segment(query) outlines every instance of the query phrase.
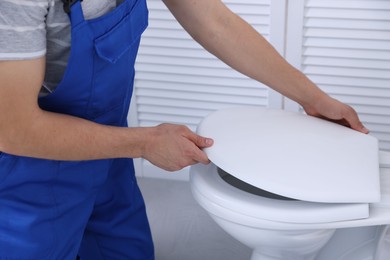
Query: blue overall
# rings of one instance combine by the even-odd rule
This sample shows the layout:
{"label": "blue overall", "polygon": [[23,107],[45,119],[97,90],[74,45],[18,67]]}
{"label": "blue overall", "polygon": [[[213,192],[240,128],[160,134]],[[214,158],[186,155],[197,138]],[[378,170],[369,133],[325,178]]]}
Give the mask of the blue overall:
{"label": "blue overall", "polygon": [[[14,260],[33,259],[74,260],[78,254],[83,259],[154,259],[153,244],[142,197],[135,179],[133,163],[132,159],[95,160],[87,161],[60,161],[39,159],[16,156],[0,152],[0,259]],[[53,93],[39,99],[39,106],[45,110],[79,117],[102,124],[123,127],[127,126],[126,120],[133,88],[134,64],[140,40],[140,36],[147,26],[148,14],[145,0],[126,0],[111,12],[101,17],[85,21],[79,0],[72,5],[70,14],[72,42],[68,65],[63,79]]]}

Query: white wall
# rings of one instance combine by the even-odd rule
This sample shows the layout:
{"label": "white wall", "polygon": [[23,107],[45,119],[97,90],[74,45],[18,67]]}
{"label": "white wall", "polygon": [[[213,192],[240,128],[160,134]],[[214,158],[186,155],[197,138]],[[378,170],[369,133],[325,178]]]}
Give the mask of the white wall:
{"label": "white wall", "polygon": [[[224,0],[228,7],[245,19],[258,31],[267,38],[288,61],[301,70],[325,91],[336,98],[353,106],[358,112],[365,124],[380,141],[381,149],[390,150],[390,0],[375,1],[369,0],[245,0]],[[184,124],[194,130],[201,118],[214,110],[234,105],[254,105],[299,111],[301,110],[297,104],[264,86],[234,71],[201,48],[179,25],[160,0],[148,0],[150,15],[150,25],[143,36],[136,66],[135,92],[129,121],[131,126],[150,126],[165,122]],[[178,173],[165,173],[143,160],[136,160],[137,174],[142,176],[188,180],[188,168]]]}

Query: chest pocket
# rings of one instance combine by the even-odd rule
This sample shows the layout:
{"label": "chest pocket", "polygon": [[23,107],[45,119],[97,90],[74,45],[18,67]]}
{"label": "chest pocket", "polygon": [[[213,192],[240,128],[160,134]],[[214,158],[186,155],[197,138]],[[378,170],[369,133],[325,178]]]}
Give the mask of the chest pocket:
{"label": "chest pocket", "polygon": [[91,118],[96,118],[127,104],[131,96],[134,76],[134,65],[139,45],[141,35],[146,28],[148,23],[148,12],[145,0],[138,0],[129,14],[110,30],[96,39],[94,43],[95,52],[94,59],[94,71],[91,98],[89,104],[88,113]]}

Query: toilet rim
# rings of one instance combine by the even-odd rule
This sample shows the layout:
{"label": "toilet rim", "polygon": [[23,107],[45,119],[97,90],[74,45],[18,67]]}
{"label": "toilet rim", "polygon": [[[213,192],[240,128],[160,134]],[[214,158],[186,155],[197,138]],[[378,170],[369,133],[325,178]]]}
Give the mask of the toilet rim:
{"label": "toilet rim", "polygon": [[[217,205],[230,211],[243,216],[270,221],[277,222],[303,224],[315,224],[364,219],[369,217],[369,204],[361,203],[319,203],[303,201],[296,201],[277,200],[254,195],[239,189],[225,182],[217,173],[217,169],[215,165],[211,163],[208,165],[195,165],[191,167],[190,176],[191,187],[195,196],[200,204],[209,203],[208,207],[212,207],[212,205]],[[199,196],[203,197],[200,202]]]}

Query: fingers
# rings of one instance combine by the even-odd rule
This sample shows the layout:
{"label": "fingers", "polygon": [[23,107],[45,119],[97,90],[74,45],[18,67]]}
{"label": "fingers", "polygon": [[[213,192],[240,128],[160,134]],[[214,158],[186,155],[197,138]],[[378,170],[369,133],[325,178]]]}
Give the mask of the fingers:
{"label": "fingers", "polygon": [[191,131],[187,137],[187,138],[193,142],[194,142],[194,144],[200,148],[205,148],[209,147],[213,145],[213,140],[210,138],[203,137],[196,134],[192,132]]}
{"label": "fingers", "polygon": [[210,163],[210,161],[207,156],[207,155],[200,149],[209,147],[213,145],[213,140],[210,138],[208,138],[198,135],[187,128],[187,131],[182,135],[194,144],[193,149],[191,152],[191,155],[189,155],[195,163],[194,164],[200,162],[198,163],[206,164]]}
{"label": "fingers", "polygon": [[352,129],[356,130],[365,134],[369,134],[369,130],[363,125],[354,109],[353,110],[350,106],[347,113],[347,114],[344,115],[345,121],[347,121],[349,125]]}
{"label": "fingers", "polygon": [[211,163],[207,156],[201,149],[201,148],[205,148],[209,147],[213,145],[213,140],[210,138],[203,137],[196,134],[191,131],[189,131],[186,136],[196,147],[195,146],[193,161],[205,164]]}
{"label": "fingers", "polygon": [[209,158],[208,157],[205,152],[204,152],[199,149],[196,158],[195,158],[197,162],[204,164],[209,164],[210,162]]}
{"label": "fingers", "polygon": [[187,127],[182,125],[166,124],[162,124],[152,129],[154,130],[153,135],[148,141],[143,157],[148,160],[153,164],[163,169],[170,171],[176,171],[193,164],[199,163],[206,164],[210,163],[210,161],[205,153],[200,149],[210,147],[213,143],[212,139],[200,136],[194,133]]}
{"label": "fingers", "polygon": [[369,130],[364,126],[360,120],[358,115],[355,110],[351,107],[335,99],[328,97],[330,96],[325,96],[325,98],[317,103],[313,106],[309,107],[304,107],[307,114],[333,122],[344,126],[349,127],[357,131],[367,134],[369,133]]}

